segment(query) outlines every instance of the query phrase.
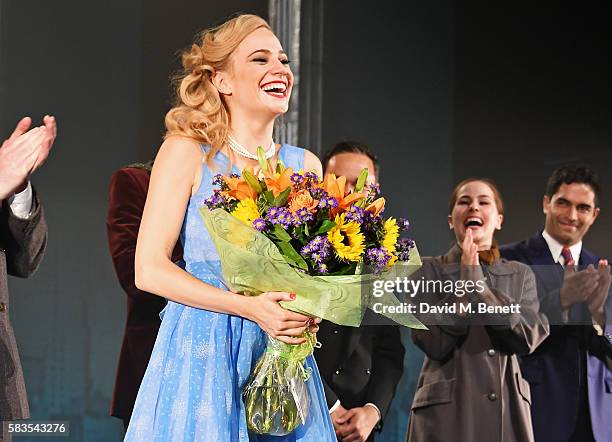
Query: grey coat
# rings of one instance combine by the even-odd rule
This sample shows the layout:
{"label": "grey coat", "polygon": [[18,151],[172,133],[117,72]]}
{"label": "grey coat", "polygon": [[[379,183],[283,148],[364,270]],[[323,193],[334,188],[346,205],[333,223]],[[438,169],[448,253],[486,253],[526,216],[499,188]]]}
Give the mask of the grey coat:
{"label": "grey coat", "polygon": [[10,312],[7,274],[19,277],[27,277],[35,271],[42,258],[47,238],[47,228],[42,208],[34,192],[31,216],[25,220],[19,219],[13,215],[6,201],[1,201],[0,214],[0,421],[29,418],[29,411],[23,375],[14,334],[9,317]]}
{"label": "grey coat", "polygon": [[[528,442],[533,440],[530,406],[531,401],[529,385],[522,377],[516,354],[530,354],[549,334],[549,326],[546,317],[538,313],[538,302],[534,275],[528,267],[520,263],[501,260],[489,267],[487,285],[492,292],[509,303],[520,302],[521,314],[510,314],[501,322],[490,322],[498,325],[470,325],[467,318],[454,318],[456,322],[445,325],[428,325],[430,330],[413,330],[413,340],[426,354],[412,406],[408,435],[409,442],[436,441],[470,442],[479,440],[507,442]],[[455,246],[447,255],[426,260],[421,270],[426,279],[459,279],[461,250]]]}

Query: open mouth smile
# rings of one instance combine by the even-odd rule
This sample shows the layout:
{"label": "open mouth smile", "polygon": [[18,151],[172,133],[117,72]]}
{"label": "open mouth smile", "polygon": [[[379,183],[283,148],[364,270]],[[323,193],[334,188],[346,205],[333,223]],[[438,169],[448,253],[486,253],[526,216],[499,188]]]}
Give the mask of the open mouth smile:
{"label": "open mouth smile", "polygon": [[483,222],[481,218],[477,217],[468,217],[463,225],[467,228],[478,228],[482,227],[484,223]]}
{"label": "open mouth smile", "polygon": [[280,81],[275,81],[273,82],[269,82],[261,86],[261,90],[267,94],[276,98],[286,98],[288,93],[288,87],[287,83]]}

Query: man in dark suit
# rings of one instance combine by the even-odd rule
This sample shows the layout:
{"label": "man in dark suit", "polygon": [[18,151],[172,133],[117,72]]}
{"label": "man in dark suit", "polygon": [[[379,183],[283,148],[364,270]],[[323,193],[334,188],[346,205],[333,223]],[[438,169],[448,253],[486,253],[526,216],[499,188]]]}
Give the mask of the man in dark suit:
{"label": "man in dark suit", "polygon": [[29,180],[30,174],[43,164],[47,157],[56,135],[56,123],[53,117],[45,116],[44,125],[30,130],[31,121],[30,117],[23,118],[18,124],[12,135],[0,146],[0,442],[3,438],[2,431],[2,421],[29,418],[29,410],[24,380],[14,334],[9,318],[8,275],[26,278],[35,271],[41,261],[46,244],[47,228],[41,203]]}
{"label": "man in dark suit", "polygon": [[[315,351],[315,357],[321,373],[327,400],[335,430],[340,440],[353,441],[374,441],[374,431],[382,429],[382,422],[388,410],[403,372],[404,347],[401,341],[399,327],[390,325],[364,326],[358,328],[339,326],[323,320],[316,336],[323,346]],[[340,142],[324,157],[323,166],[325,172],[347,177],[347,189],[353,189],[361,171],[365,168],[369,169],[368,184],[376,183],[378,171],[376,158],[365,144],[354,142]]]}
{"label": "man in dark suit", "polygon": [[556,169],[549,179],[543,202],[543,210],[546,216],[545,229],[527,240],[500,248],[503,257],[531,265],[538,279],[538,293],[541,311],[547,315],[551,324],[551,335],[530,355],[522,359],[521,366],[524,378],[530,382],[532,401],[532,416],[536,442],[551,441],[612,441],[612,299],[609,294],[611,276],[607,260],[601,260],[582,246],[582,240],[600,213],[598,203],[600,188],[596,175],[589,167],[572,165]]}
{"label": "man in dark suit", "polygon": [[[134,164],[119,170],[112,175],[109,193],[109,207],[107,215],[107,235],[114,268],[120,283],[127,295],[127,320],[118,365],[110,414],[123,420],[125,428],[128,426],[138,391],[152,351],[161,322],[159,314],[166,304],[166,299],[137,289],[134,280],[134,263],[137,238],[148,190],[151,170],[153,162],[144,164]],[[173,253],[173,261],[178,262],[182,256],[181,244],[177,244]]]}

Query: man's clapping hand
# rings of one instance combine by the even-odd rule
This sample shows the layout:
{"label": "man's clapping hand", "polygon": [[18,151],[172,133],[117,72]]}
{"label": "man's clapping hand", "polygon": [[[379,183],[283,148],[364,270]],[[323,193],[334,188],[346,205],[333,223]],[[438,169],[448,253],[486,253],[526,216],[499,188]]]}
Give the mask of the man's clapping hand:
{"label": "man's clapping hand", "polygon": [[30,175],[44,163],[54,142],[57,132],[55,118],[47,115],[44,119],[44,125],[29,130],[32,120],[28,117],[23,118],[17,125],[15,129],[8,139],[3,142],[0,148],[0,201],[25,189]]}
{"label": "man's clapping hand", "polygon": [[609,264],[607,260],[600,260],[597,269],[590,265],[588,269],[593,276],[592,277],[597,280],[597,284],[587,298],[587,304],[590,312],[593,318],[599,325],[603,326],[605,323],[604,307],[609,293],[612,277]]}

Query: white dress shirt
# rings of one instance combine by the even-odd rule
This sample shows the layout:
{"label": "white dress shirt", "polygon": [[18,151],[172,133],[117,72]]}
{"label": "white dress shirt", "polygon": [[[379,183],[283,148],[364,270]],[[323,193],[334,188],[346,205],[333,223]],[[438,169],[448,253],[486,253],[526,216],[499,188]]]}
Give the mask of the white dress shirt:
{"label": "white dress shirt", "polygon": [[24,219],[28,219],[31,214],[33,195],[32,187],[30,182],[28,181],[27,187],[23,191],[12,196],[8,198],[8,202],[11,210],[14,215],[19,218]]}

